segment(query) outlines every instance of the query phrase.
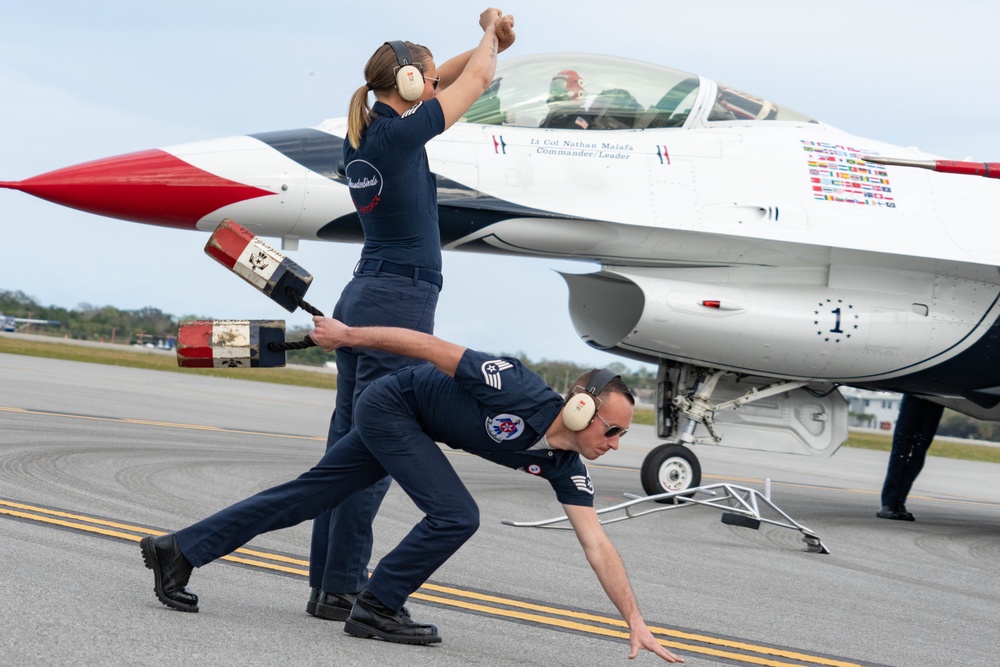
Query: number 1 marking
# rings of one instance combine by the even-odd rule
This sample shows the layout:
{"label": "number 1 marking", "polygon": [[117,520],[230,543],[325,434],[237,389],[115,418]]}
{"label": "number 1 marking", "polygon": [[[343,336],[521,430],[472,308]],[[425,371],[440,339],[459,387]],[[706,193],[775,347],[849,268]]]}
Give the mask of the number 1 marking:
{"label": "number 1 marking", "polygon": [[835,327],[829,332],[839,334],[844,332],[840,329],[841,323],[841,308],[838,308],[831,311],[836,316],[836,320]]}

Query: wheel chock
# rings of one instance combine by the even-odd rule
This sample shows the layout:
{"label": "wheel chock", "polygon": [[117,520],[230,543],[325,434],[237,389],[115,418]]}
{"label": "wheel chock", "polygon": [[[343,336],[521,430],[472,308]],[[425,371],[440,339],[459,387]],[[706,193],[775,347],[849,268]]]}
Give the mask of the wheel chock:
{"label": "wheel chock", "polygon": [[721,516],[722,523],[728,525],[744,527],[756,530],[760,529],[761,521],[757,519],[739,514],[728,512],[724,512]]}

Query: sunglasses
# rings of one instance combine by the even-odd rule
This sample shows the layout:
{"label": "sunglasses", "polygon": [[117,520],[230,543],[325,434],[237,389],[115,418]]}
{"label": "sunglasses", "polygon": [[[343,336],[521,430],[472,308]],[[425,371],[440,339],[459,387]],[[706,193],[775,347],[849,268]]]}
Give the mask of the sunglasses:
{"label": "sunglasses", "polygon": [[608,438],[617,436],[621,437],[627,434],[628,429],[617,425],[613,425],[606,421],[598,412],[594,414],[604,423],[607,428],[604,434]]}
{"label": "sunglasses", "polygon": [[432,82],[432,89],[436,90],[440,81],[440,77],[431,77],[423,76],[424,80]]}

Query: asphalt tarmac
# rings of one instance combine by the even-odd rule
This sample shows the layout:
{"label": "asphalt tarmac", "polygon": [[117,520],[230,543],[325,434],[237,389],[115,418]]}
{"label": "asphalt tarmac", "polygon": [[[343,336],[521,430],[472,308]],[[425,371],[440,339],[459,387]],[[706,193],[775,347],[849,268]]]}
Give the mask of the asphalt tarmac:
{"label": "asphalt tarmac", "polygon": [[[534,521],[562,514],[547,483],[459,452],[448,456],[480,505],[482,525],[477,535],[410,600],[413,616],[440,626],[444,643],[427,648],[349,638],[340,625],[305,615],[310,525],[259,536],[231,561],[218,561],[195,571],[190,585],[202,597],[200,614],[175,613],[157,602],[137,544],[141,536],[178,529],[248,495],[296,476],[320,458],[334,393],[328,391],[0,354],[0,665],[574,665],[625,665],[628,647],[619,617],[595,578],[571,532],[504,526],[501,520]],[[995,665],[1000,644],[995,630],[1000,603],[1000,466],[930,457],[908,504],[916,523],[892,522],[874,518],[887,453],[843,449],[827,460],[699,445],[705,483],[728,482],[762,491],[770,478],[772,499],[788,515],[820,536],[831,554],[807,553],[797,531],[765,524],[758,530],[722,524],[716,508],[686,507],[612,524],[606,529],[624,558],[644,616],[659,638],[691,665]],[[646,452],[658,443],[650,428],[638,426],[625,437],[622,449],[590,465],[600,508],[620,503],[626,493],[642,493],[637,471]],[[420,518],[412,504],[394,484],[376,522],[376,561]],[[647,652],[634,665],[660,662]]]}

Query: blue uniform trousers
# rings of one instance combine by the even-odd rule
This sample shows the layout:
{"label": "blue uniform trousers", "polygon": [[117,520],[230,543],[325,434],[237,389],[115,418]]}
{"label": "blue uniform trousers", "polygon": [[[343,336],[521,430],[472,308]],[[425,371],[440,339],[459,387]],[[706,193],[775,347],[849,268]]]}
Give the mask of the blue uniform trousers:
{"label": "blue uniform trousers", "polygon": [[472,536],[480,525],[477,505],[435,441],[423,431],[411,396],[404,395],[396,376],[388,376],[370,386],[356,406],[356,428],[330,448],[316,466],[294,480],[262,492],[176,533],[182,552],[192,564],[199,567],[237,549],[258,534],[294,525],[316,516],[390,474],[426,515],[399,544],[378,563],[366,588],[385,605],[398,610],[412,593]]}
{"label": "blue uniform trousers", "polygon": [[[310,587],[333,593],[350,593],[359,591],[366,587],[373,543],[372,523],[392,479],[385,478],[348,499],[332,511],[319,516],[314,523],[310,557]],[[359,272],[345,288],[334,310],[333,317],[351,326],[396,326],[432,334],[439,288],[433,284],[408,277],[374,271]],[[337,351],[338,387],[335,410],[331,419],[327,443],[328,450],[352,429],[355,404],[362,391],[374,380],[400,368],[422,362],[377,350],[343,348]]]}
{"label": "blue uniform trousers", "polygon": [[931,445],[943,413],[943,406],[905,393],[900,407],[885,479],[881,495],[882,505],[889,506],[904,504],[913,485],[924,465],[927,451]]}

